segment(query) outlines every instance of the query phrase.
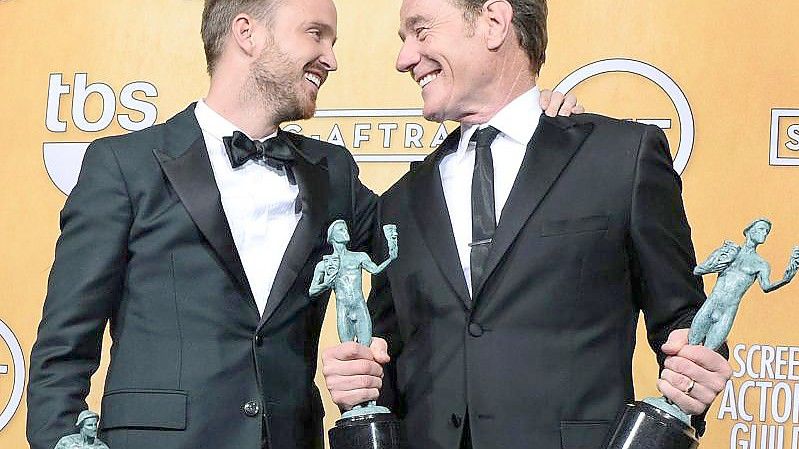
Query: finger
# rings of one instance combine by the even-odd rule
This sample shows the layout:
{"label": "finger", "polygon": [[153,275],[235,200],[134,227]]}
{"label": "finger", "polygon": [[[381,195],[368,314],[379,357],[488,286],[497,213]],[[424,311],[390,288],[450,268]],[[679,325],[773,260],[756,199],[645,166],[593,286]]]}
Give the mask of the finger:
{"label": "finger", "polygon": [[573,114],[581,114],[585,113],[585,109],[583,105],[579,104],[577,104],[572,111]]}
{"label": "finger", "polygon": [[331,400],[344,410],[348,410],[357,405],[369,401],[376,400],[379,396],[379,390],[375,389],[360,389],[362,390],[342,391],[331,391]]}
{"label": "finger", "polygon": [[558,115],[563,116],[570,116],[574,108],[577,104],[577,99],[575,95],[571,94],[567,94],[564,98],[563,104],[558,112]]}
{"label": "finger", "polygon": [[682,347],[688,344],[688,337],[689,329],[678,329],[671,332],[666,342],[661,346],[661,350],[668,355],[673,355],[677,354]]}
{"label": "finger", "polygon": [[686,376],[668,369],[665,369],[661,374],[661,378],[688,396],[695,398],[702,403],[707,405],[713,402],[716,396],[716,392]]}
{"label": "finger", "polygon": [[368,348],[355,342],[346,342],[324,350],[322,356],[323,363],[327,360],[373,360],[372,351]]}
{"label": "finger", "polygon": [[547,110],[550,104],[552,95],[552,91],[547,89],[541,91],[539,99],[539,104],[542,110]]}
{"label": "finger", "polygon": [[707,347],[699,345],[686,345],[676,354],[680,358],[687,359],[708,371],[717,373],[726,380],[730,378],[732,371],[730,364],[724,357]]}
{"label": "finger", "polygon": [[730,377],[726,377],[721,373],[708,370],[688,359],[678,356],[668,357],[664,364],[665,368],[694,380],[697,383],[707,388],[715,394],[717,394],[723,390],[727,380]]}
{"label": "finger", "polygon": [[563,103],[564,97],[563,93],[557,92],[553,92],[551,98],[550,102],[545,112],[546,116],[554,117],[557,115],[560,108]]}
{"label": "finger", "polygon": [[372,342],[370,347],[375,361],[381,364],[389,363],[390,359],[387,350],[387,342],[383,339],[379,337],[373,337]]}
{"label": "finger", "polygon": [[327,387],[330,391],[351,391],[363,389],[380,389],[382,386],[382,379],[378,377],[366,375],[357,375],[349,376],[333,375],[325,378],[325,380]]}
{"label": "finger", "polygon": [[665,397],[669,399],[685,412],[691,415],[698,415],[705,411],[707,406],[696,399],[685,394],[663,379],[659,379],[657,383],[657,387]]}
{"label": "finger", "polygon": [[337,375],[349,376],[352,375],[368,375],[378,377],[383,377],[383,370],[380,364],[371,360],[357,360],[343,361],[334,359],[323,363],[322,372],[325,377]]}

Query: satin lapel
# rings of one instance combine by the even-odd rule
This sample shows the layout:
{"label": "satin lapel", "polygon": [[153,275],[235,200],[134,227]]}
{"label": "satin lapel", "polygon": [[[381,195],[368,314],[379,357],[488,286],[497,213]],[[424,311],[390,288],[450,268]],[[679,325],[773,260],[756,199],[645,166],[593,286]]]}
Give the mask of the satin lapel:
{"label": "satin lapel", "polygon": [[592,124],[576,124],[570,120],[558,117],[554,118],[542,115],[538,127],[526,149],[526,153],[507,201],[502,211],[500,219],[486,263],[486,273],[479,285],[473,286],[474,298],[478,297],[486,281],[491,275],[523,227],[580,147],[593,128]]}
{"label": "satin lapel", "polygon": [[269,295],[259,327],[263,326],[272,315],[283,300],[299,274],[305,265],[314,247],[322,241],[327,219],[328,203],[328,173],[323,164],[310,161],[303,157],[298,157],[293,167],[294,174],[300,191],[300,198],[302,206],[302,216],[295,230],[284,254]]}
{"label": "satin lapel", "polygon": [[[220,194],[214,178],[204,140],[197,124],[196,138],[184,152],[176,157],[171,154],[175,150],[157,149],[153,150],[164,173],[197,227],[205,238],[222,264],[244,293],[253,308],[257,309],[245,272],[238,253],[222,206]],[[171,142],[167,141],[164,148],[170,148]]]}
{"label": "satin lapel", "polygon": [[411,207],[413,211],[423,238],[431,252],[437,265],[451,287],[467,308],[471,308],[471,302],[467,286],[461,266],[440,176],[439,167],[440,155],[452,150],[458,143],[460,132],[456,130],[442,144],[434,157],[430,157],[417,168],[411,181]]}

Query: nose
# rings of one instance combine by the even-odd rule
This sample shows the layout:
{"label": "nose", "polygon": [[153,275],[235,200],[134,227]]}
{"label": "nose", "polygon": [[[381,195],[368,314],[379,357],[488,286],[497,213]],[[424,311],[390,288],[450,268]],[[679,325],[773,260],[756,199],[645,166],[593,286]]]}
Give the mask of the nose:
{"label": "nose", "polygon": [[407,39],[403,43],[396,60],[396,69],[401,72],[407,72],[413,69],[413,67],[419,63],[420,59],[420,55],[417,44],[411,39]]}
{"label": "nose", "polygon": [[327,47],[319,59],[320,64],[328,71],[337,71],[337,61],[332,45]]}

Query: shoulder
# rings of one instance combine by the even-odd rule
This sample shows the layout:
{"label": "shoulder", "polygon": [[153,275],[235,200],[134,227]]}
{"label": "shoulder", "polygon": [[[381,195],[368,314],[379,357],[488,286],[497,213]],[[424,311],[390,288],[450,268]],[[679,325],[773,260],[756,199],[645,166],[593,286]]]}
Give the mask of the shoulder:
{"label": "shoulder", "polygon": [[92,142],[92,147],[101,147],[113,149],[122,149],[125,151],[129,151],[134,148],[139,148],[144,147],[147,141],[155,141],[157,137],[161,135],[163,124],[154,125],[145,129],[132,132],[127,134],[102,137]]}
{"label": "shoulder", "polygon": [[67,435],[61,438],[57,443],[54,449],[68,449],[76,447],[80,447],[79,444],[82,443],[82,437],[78,434],[70,434],[72,435]]}
{"label": "shoulder", "polygon": [[567,117],[552,117],[542,116],[540,123],[544,123],[564,128],[576,126],[590,127],[592,135],[603,136],[612,136],[616,139],[636,139],[640,141],[646,133],[652,133],[663,132],[657,126],[640,123],[629,120],[620,119],[593,113],[585,113],[581,114],[577,114]]}
{"label": "shoulder", "polygon": [[570,127],[579,127],[588,132],[581,153],[597,155],[604,158],[611,158],[616,163],[628,162],[637,165],[643,161],[656,162],[658,166],[672,165],[672,157],[667,138],[663,130],[654,125],[639,123],[629,120],[623,120],[596,114],[585,113],[566,117],[542,117],[541,123],[559,127],[566,130]]}
{"label": "shoulder", "polygon": [[197,137],[201,137],[202,133],[194,112],[195,103],[191,103],[188,107],[161,123],[155,124],[143,129],[124,134],[104,137],[96,140],[91,144],[90,148],[108,148],[118,153],[119,155],[150,154],[154,148],[169,144],[190,145]]}

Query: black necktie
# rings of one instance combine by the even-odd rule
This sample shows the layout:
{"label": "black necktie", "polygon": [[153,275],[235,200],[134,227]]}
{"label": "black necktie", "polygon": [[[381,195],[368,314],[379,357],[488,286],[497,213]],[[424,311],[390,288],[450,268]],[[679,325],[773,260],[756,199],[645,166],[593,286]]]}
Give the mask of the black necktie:
{"label": "black necktie", "polygon": [[232,136],[225,136],[223,140],[231,165],[234,169],[240,167],[249,160],[262,160],[269,166],[277,169],[284,168],[291,184],[296,184],[290,167],[294,160],[294,155],[288,142],[279,134],[263,142],[259,141],[253,141],[241,131],[235,131]]}
{"label": "black necktie", "polygon": [[472,183],[472,239],[470,255],[470,266],[473,295],[485,273],[485,265],[496,227],[495,205],[494,198],[494,176],[493,163],[490,145],[499,133],[496,128],[489,126],[475,132],[470,141],[476,142],[475,151],[475,162]]}

